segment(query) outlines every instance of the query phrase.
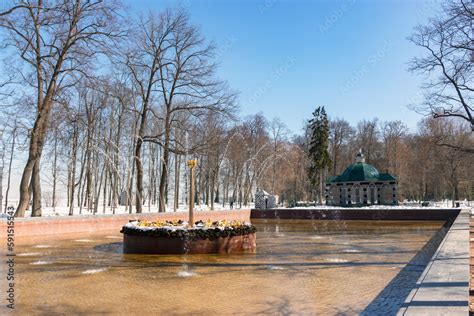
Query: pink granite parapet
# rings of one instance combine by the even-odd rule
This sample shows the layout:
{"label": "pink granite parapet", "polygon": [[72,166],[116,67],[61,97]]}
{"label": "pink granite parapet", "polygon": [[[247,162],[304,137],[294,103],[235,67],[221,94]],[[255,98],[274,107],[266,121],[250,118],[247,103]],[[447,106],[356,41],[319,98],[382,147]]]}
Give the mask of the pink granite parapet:
{"label": "pink granite parapet", "polygon": [[245,253],[256,253],[256,232],[244,235],[221,237],[213,239],[192,239],[188,240],[184,238],[173,237],[169,238],[165,237],[141,236],[124,234],[124,253],[127,254],[212,254]]}
{"label": "pink granite parapet", "polygon": [[[152,221],[179,220],[188,220],[188,212],[168,212],[164,213],[121,214],[113,215],[91,215],[77,216],[43,217],[15,218],[14,223],[14,237],[39,236],[73,233],[90,233],[108,230],[115,230],[120,231],[123,225],[133,220],[148,220]],[[225,219],[228,220],[250,221],[250,210],[220,210],[218,211],[194,211],[194,218],[196,221],[201,220],[205,221],[209,219],[212,221],[216,221]],[[0,238],[5,238],[7,233],[7,219],[3,217],[0,221]]]}

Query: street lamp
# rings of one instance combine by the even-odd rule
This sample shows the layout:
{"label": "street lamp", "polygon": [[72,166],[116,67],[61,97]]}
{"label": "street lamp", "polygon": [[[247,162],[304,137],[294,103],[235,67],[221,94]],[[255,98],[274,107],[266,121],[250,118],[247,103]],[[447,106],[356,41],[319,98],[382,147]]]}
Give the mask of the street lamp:
{"label": "street lamp", "polygon": [[187,162],[187,165],[190,169],[190,187],[189,208],[189,220],[188,222],[191,228],[192,227],[194,226],[194,216],[193,212],[194,206],[194,198],[195,192],[194,194],[195,188],[195,168],[197,165],[197,161],[196,159],[192,159]]}

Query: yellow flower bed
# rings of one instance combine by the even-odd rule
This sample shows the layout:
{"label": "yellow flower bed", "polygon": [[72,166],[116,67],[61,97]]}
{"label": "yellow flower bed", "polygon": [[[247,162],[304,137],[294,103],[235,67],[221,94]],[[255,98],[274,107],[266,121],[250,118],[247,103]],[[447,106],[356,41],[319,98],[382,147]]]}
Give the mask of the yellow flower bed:
{"label": "yellow flower bed", "polygon": [[[233,228],[237,228],[250,225],[243,221],[234,220],[230,221],[226,220],[212,221],[209,219],[206,221],[199,221],[195,223],[194,227],[215,228],[227,228],[231,227]],[[187,222],[181,220],[165,221],[153,221],[145,220],[143,221],[139,221],[136,225],[139,227],[149,227],[153,228],[154,227],[158,228],[163,227],[179,227],[188,226]]]}

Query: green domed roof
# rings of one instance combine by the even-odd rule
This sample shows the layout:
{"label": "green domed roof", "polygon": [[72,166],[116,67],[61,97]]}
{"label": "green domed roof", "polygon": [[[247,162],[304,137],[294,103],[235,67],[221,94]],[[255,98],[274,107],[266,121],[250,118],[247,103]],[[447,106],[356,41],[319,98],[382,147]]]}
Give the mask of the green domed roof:
{"label": "green domed roof", "polygon": [[379,173],[377,169],[373,166],[369,164],[362,162],[358,162],[349,166],[340,176],[333,180],[335,182],[345,182],[368,181],[375,181],[379,179]]}
{"label": "green domed roof", "polygon": [[396,178],[392,175],[388,173],[381,173],[373,166],[369,164],[365,163],[365,159],[361,151],[356,155],[356,162],[348,167],[341,175],[327,179],[327,182],[357,182],[380,181],[396,181]]}

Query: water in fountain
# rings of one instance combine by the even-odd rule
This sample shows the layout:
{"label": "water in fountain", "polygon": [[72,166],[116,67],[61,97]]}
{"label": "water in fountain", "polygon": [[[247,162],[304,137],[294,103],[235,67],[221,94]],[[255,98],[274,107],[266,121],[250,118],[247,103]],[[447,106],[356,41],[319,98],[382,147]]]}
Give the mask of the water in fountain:
{"label": "water in fountain", "polygon": [[[116,232],[105,232],[98,234],[70,236],[52,240],[43,240],[36,238],[29,243],[19,244],[17,250],[19,254],[29,254],[16,257],[18,276],[18,292],[22,299],[17,306],[18,311],[24,314],[33,313],[37,306],[42,306],[42,312],[53,314],[68,314],[77,312],[87,301],[87,311],[115,313],[202,313],[223,314],[236,312],[249,314],[262,313],[279,314],[278,306],[284,306],[289,313],[302,314],[313,314],[361,313],[394,279],[401,280],[390,288],[395,298],[402,297],[423,268],[424,261],[410,262],[441,226],[442,222],[347,222],[343,225],[335,221],[289,220],[254,220],[259,231],[257,235],[259,247],[258,254],[234,255],[122,255],[120,242],[111,243],[110,236],[121,236]],[[386,302],[382,309],[388,313],[396,312],[400,300],[394,299]],[[141,295],[134,295],[132,300],[124,300],[138,291]],[[422,251],[423,256],[429,258],[431,253]],[[74,289],[74,296],[69,295],[68,288]],[[82,238],[93,242],[76,242]],[[51,248],[34,248],[46,244]]]}

